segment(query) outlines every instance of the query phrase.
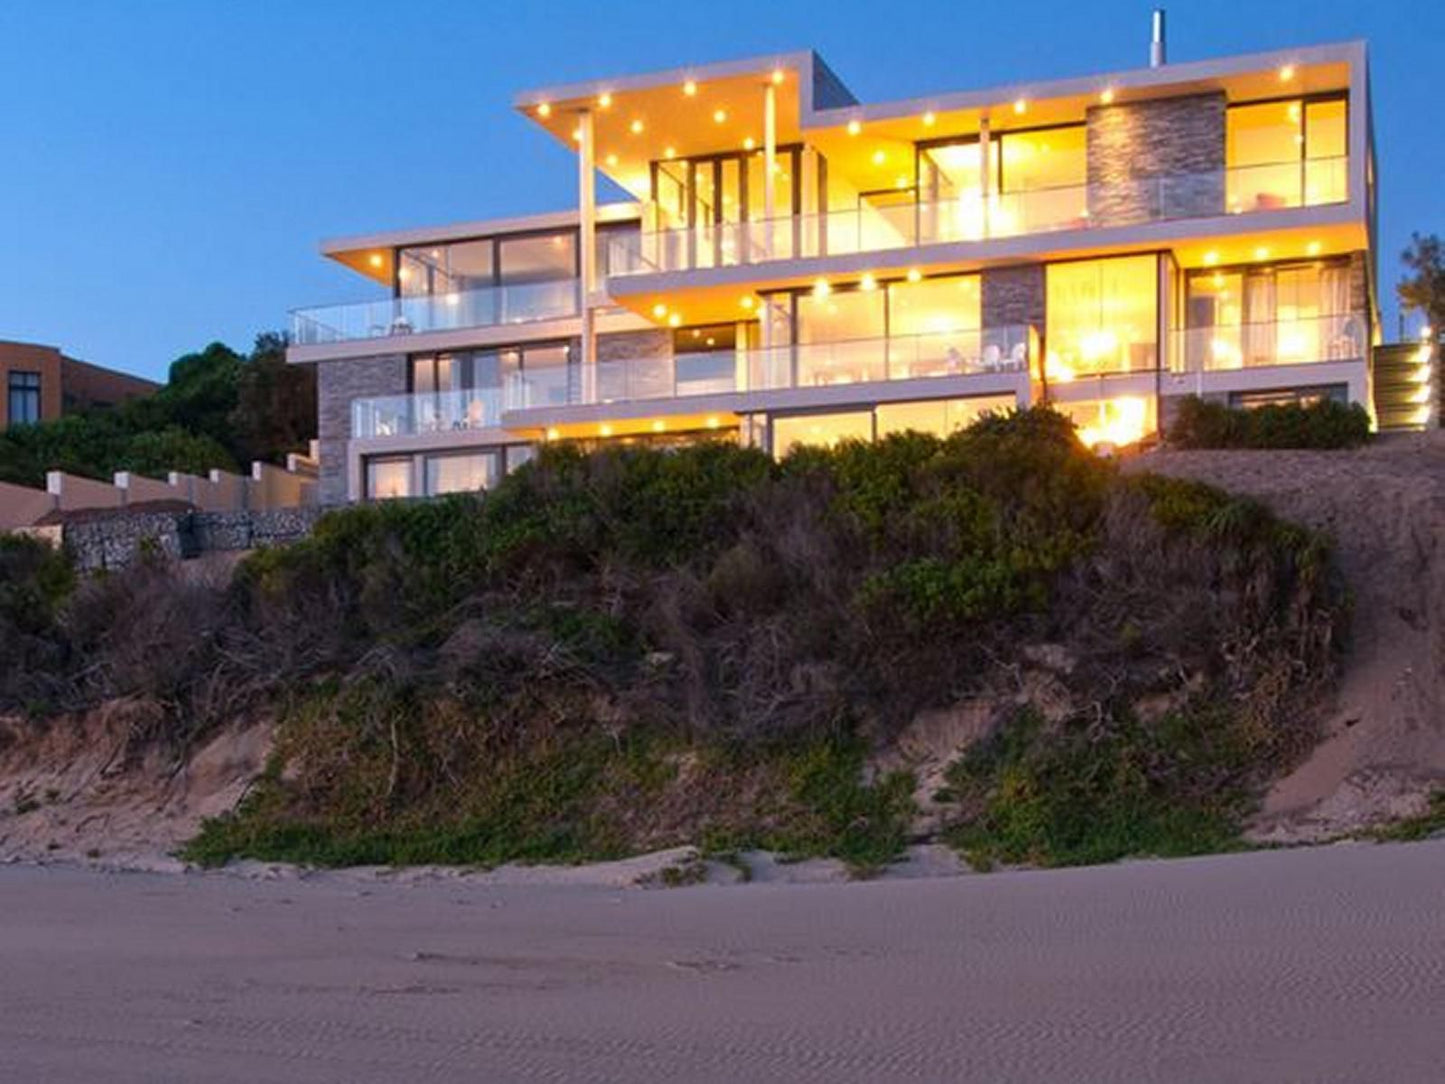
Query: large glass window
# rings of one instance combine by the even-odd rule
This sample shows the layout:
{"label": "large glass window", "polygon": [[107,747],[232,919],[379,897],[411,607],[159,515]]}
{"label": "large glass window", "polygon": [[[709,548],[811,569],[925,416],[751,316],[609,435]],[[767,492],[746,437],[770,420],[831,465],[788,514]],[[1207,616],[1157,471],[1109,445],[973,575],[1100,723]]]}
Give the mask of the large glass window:
{"label": "large glass window", "polygon": [[913,431],[944,437],[970,425],[985,413],[1005,413],[1016,407],[1016,398],[1012,395],[880,404],[876,407],[876,431],[879,438],[896,432]]}
{"label": "large glass window", "polygon": [[498,282],[503,285],[551,282],[574,278],[577,274],[576,232],[569,230],[542,235],[499,238],[498,243]]}
{"label": "large glass window", "polygon": [[1229,210],[1236,213],[1286,208],[1342,201],[1347,198],[1347,111],[1344,97],[1319,99],[1291,99],[1231,106],[1226,115]]}
{"label": "large glass window", "polygon": [[1185,358],[1188,369],[1234,369],[1252,366],[1355,359],[1364,355],[1366,327],[1364,317],[1351,311],[1350,269],[1346,261],[1319,261],[1308,263],[1193,272],[1187,281]]}
{"label": "large glass window", "polygon": [[779,458],[786,456],[795,446],[806,445],[833,447],[844,440],[871,440],[873,436],[873,416],[871,411],[772,417],[772,451]]}
{"label": "large glass window", "polygon": [[496,449],[427,455],[425,459],[425,491],[428,496],[485,490],[495,485],[501,475],[501,454]]}
{"label": "large glass window", "polygon": [[[920,232],[925,240],[948,240],[1010,235],[1084,222],[1087,203],[1087,136],[1084,124],[997,134],[990,140],[986,164],[981,140],[973,136],[919,147]],[[987,173],[989,198],[984,200],[983,179]]]}
{"label": "large glass window", "polygon": [[887,379],[886,347],[883,342],[887,328],[885,312],[887,292],[879,289],[861,289],[806,293],[796,299],[797,382],[800,386],[856,383]]}
{"label": "large glass window", "polygon": [[738,344],[738,325],[733,323],[676,329],[673,344],[676,394],[680,396],[706,394],[728,393],[737,390]]}
{"label": "large glass window", "polygon": [[1155,369],[1158,356],[1157,341],[1158,259],[1152,255],[1052,264],[1047,267],[1046,300],[1046,375],[1049,380],[1065,381],[1084,376]]}
{"label": "large glass window", "polygon": [[370,500],[403,498],[411,495],[412,460],[410,456],[393,456],[389,457],[370,457],[365,462],[365,495]]}
{"label": "large glass window", "polygon": [[980,278],[975,274],[890,283],[887,288],[890,375],[893,379],[965,373],[980,356],[981,298]]}
{"label": "large glass window", "polygon": [[8,377],[7,420],[8,425],[31,424],[38,423],[41,419],[41,374],[36,371],[11,370]]}

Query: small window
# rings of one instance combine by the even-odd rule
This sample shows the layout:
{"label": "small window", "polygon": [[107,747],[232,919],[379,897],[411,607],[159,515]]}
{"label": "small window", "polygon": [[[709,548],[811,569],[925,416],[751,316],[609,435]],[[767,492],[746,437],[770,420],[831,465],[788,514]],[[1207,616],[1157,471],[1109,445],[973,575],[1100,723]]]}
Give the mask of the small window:
{"label": "small window", "polygon": [[495,450],[430,455],[426,457],[426,495],[433,496],[454,493],[475,492],[491,488],[498,480],[500,473],[499,455]]}
{"label": "small window", "polygon": [[9,425],[34,424],[41,420],[41,374],[37,372],[16,370],[9,373],[8,384],[8,404],[7,417]]}
{"label": "small window", "polygon": [[370,457],[365,464],[365,490],[367,499],[372,500],[403,498],[411,496],[411,483],[412,461],[410,456]]}

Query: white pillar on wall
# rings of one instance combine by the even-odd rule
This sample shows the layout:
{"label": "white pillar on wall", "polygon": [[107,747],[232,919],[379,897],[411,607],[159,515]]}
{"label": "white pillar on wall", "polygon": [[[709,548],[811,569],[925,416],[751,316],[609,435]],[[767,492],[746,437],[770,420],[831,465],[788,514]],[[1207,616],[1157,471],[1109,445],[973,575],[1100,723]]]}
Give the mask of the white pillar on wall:
{"label": "white pillar on wall", "polygon": [[991,171],[989,165],[991,154],[991,132],[989,116],[985,113],[981,116],[979,137],[981,217],[983,238],[988,238],[990,234]]}
{"label": "white pillar on wall", "polygon": [[765,236],[764,249],[766,256],[773,256],[774,219],[776,212],[776,174],[777,170],[776,137],[776,86],[770,81],[765,87],[764,134],[764,202]]}
{"label": "white pillar on wall", "polygon": [[597,288],[596,249],[595,136],[594,116],[590,110],[581,110],[578,117],[579,210],[581,353],[583,395],[586,402],[595,398],[596,376],[596,339],[594,322],[593,295]]}

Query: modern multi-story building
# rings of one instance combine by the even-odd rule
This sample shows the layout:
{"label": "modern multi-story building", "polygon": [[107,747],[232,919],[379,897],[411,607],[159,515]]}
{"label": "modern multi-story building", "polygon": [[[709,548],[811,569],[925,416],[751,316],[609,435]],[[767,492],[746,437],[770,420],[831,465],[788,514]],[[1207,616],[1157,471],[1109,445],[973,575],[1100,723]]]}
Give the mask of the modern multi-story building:
{"label": "modern multi-story building", "polygon": [[154,393],[160,385],[132,375],[71,358],[54,346],[14,341],[0,341],[0,381],[4,384],[5,396],[0,405],[0,431],[10,426],[53,420],[74,411],[110,407],[126,400]]}
{"label": "modern multi-story building", "polygon": [[[1087,442],[1125,444],[1155,431],[1181,396],[1194,393],[1243,405],[1326,396],[1371,405],[1371,351],[1376,338],[1375,179],[1365,47],[1349,43],[871,104],[859,103],[816,54],[798,53],[550,88],[521,94],[515,107],[578,155],[578,207],[555,214],[359,236],[325,243],[322,251],[384,287],[378,301],[295,311],[290,360],[319,366],[322,490],[329,501],[483,488],[551,440],[676,442],[729,437],[783,454],[795,444],[869,437],[908,428],[944,433],[988,410],[1049,400],[1073,417]],[[598,172],[634,197],[623,205],[597,205]]]}

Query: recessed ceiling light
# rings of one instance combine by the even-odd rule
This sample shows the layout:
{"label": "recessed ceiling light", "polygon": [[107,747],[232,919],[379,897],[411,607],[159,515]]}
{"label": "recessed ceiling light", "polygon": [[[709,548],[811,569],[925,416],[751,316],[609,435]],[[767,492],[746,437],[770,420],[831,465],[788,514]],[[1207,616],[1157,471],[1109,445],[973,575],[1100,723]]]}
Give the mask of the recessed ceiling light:
{"label": "recessed ceiling light", "polygon": [[743,139],[743,146],[745,150],[753,150],[756,144],[754,138],[750,136]]}
{"label": "recessed ceiling light", "polygon": [[936,116],[931,110],[922,114],[922,122],[924,126],[931,127],[936,123]]}
{"label": "recessed ceiling light", "polygon": [[683,85],[683,93],[688,96],[694,96],[697,94],[698,86],[696,82],[692,80],[687,80]]}
{"label": "recessed ceiling light", "polygon": [[874,152],[872,156],[872,160],[875,165],[882,165],[886,160],[886,153],[880,149]]}
{"label": "recessed ceiling light", "polygon": [[605,92],[598,97],[598,105],[604,109],[609,108],[612,104],[612,94]]}
{"label": "recessed ceiling light", "polygon": [[780,84],[784,81],[785,75],[784,70],[775,68],[771,75],[772,82],[776,85]]}
{"label": "recessed ceiling light", "polygon": [[644,124],[642,120],[638,119],[634,119],[630,125],[630,131],[634,134],[641,134],[644,130]]}
{"label": "recessed ceiling light", "polygon": [[854,136],[858,135],[861,131],[861,124],[857,119],[848,121],[847,130],[848,134]]}
{"label": "recessed ceiling light", "polygon": [[369,257],[369,262],[372,267],[377,268],[382,267],[384,261],[382,255],[379,253],[372,253]]}
{"label": "recessed ceiling light", "polygon": [[1019,97],[1013,104],[1013,110],[1015,114],[1022,115],[1027,111],[1027,103],[1025,99]]}
{"label": "recessed ceiling light", "polygon": [[659,303],[653,306],[652,311],[653,316],[659,319],[667,315],[667,306],[663,304]]}
{"label": "recessed ceiling light", "polygon": [[672,313],[668,318],[669,325],[673,327],[679,327],[682,321],[681,315],[677,313]]}
{"label": "recessed ceiling light", "polygon": [[1296,73],[1295,65],[1290,64],[1286,64],[1279,69],[1279,78],[1281,82],[1288,82],[1292,80]]}
{"label": "recessed ceiling light", "polygon": [[549,117],[551,113],[551,105],[546,102],[538,103],[536,110],[537,115],[544,118]]}
{"label": "recessed ceiling light", "polygon": [[720,124],[725,122],[727,118],[727,112],[723,109],[719,108],[713,112],[713,118],[715,122]]}
{"label": "recessed ceiling light", "polygon": [[864,273],[860,280],[860,289],[864,291],[872,291],[877,289],[877,281],[872,273]]}
{"label": "recessed ceiling light", "polygon": [[922,274],[920,270],[916,268],[910,268],[907,273],[907,281],[911,283],[916,283],[920,282],[922,278]]}
{"label": "recessed ceiling light", "polygon": [[1100,102],[1105,105],[1112,104],[1115,98],[1115,91],[1111,88],[1105,88],[1100,95]]}

